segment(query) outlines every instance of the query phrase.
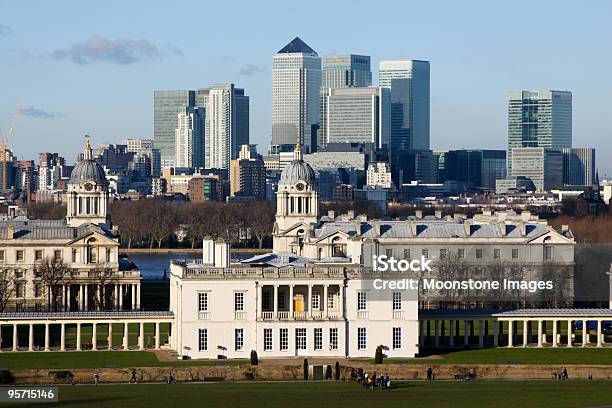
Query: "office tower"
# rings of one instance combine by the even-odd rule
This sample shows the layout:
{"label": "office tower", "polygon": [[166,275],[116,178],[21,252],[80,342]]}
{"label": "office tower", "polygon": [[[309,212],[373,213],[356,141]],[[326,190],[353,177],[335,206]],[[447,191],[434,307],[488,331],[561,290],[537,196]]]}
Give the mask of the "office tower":
{"label": "office tower", "polygon": [[319,147],[323,148],[329,143],[371,143],[377,148],[381,148],[389,143],[391,132],[391,102],[389,89],[380,87],[365,87],[361,88],[328,88],[327,92],[322,101],[324,106],[325,117],[323,121],[325,128],[324,132],[326,139],[321,142]]}
{"label": "office tower", "polygon": [[389,163],[385,162],[372,162],[368,164],[367,175],[367,185],[373,187],[392,188],[391,171]]}
{"label": "office tower", "polygon": [[[449,180],[456,181],[460,183],[464,183],[464,188],[481,188],[491,190],[495,190],[496,180],[506,178],[506,150],[450,150],[444,154],[444,166],[443,175],[438,174],[438,180],[442,182]],[[440,169],[440,162],[438,158],[438,169]]]}
{"label": "office tower", "polygon": [[562,148],[563,160],[563,184],[567,185],[590,186],[595,182],[595,174],[596,170],[595,159],[595,149],[591,148]]}
{"label": "office tower", "polygon": [[249,97],[245,95],[244,89],[237,88],[232,84],[225,84],[221,85],[214,85],[209,88],[197,90],[196,105],[205,109],[205,123],[204,138],[205,168],[229,169],[230,161],[238,157],[241,145],[249,144]]}
{"label": "office tower", "polygon": [[272,67],[272,145],[285,145],[294,146],[299,135],[303,147],[307,152],[312,150],[316,145],[316,137],[320,114],[321,60],[317,53],[298,37],[297,37],[274,55]]}
{"label": "office tower", "polygon": [[514,91],[509,93],[508,110],[508,175],[512,174],[512,159],[513,149],[525,147],[538,147],[559,149],[572,147],[572,93],[567,91],[560,91],[546,90],[544,91]]}
{"label": "office tower", "polygon": [[237,196],[246,197],[250,197],[258,199],[266,199],[266,171],[262,156],[256,153],[255,145],[242,145],[238,159],[232,160],[230,166],[230,195],[233,197]]}
{"label": "office tower", "polygon": [[118,144],[99,144],[93,152],[95,161],[103,167],[113,170],[120,169],[125,169],[128,167],[128,163],[133,160],[134,153],[128,151],[126,145]]}
{"label": "office tower", "polygon": [[561,150],[539,147],[512,148],[512,178],[523,177],[531,180],[537,190],[544,191],[548,191],[563,184],[563,159]]}
{"label": "office tower", "polygon": [[405,152],[409,150],[428,150],[430,146],[430,65],[428,61],[410,60],[401,60],[397,61],[381,61],[379,65],[379,86],[390,88],[391,92],[392,113],[391,148],[393,154]]}
{"label": "office tower", "polygon": [[154,141],[151,139],[135,139],[132,138],[128,139],[124,139],[121,143],[127,146],[127,151],[135,153],[142,149],[152,149],[154,146]]}
{"label": "office tower", "polygon": [[177,115],[177,127],[175,130],[175,137],[176,145],[175,150],[176,154],[174,166],[184,168],[191,168],[204,167],[204,155],[203,151],[204,137],[203,111],[199,108],[189,107],[184,107]]}
{"label": "office tower", "polygon": [[137,177],[141,179],[153,177],[159,177],[161,173],[161,157],[158,149],[142,148],[135,153],[133,159],[129,164],[128,169],[136,173]]}
{"label": "office tower", "polygon": [[154,140],[155,148],[160,150],[163,168],[164,167],[174,161],[176,156],[175,147],[175,131],[177,127],[177,121],[178,113],[185,107],[195,107],[195,92],[191,90],[176,90],[174,91],[154,91]]}

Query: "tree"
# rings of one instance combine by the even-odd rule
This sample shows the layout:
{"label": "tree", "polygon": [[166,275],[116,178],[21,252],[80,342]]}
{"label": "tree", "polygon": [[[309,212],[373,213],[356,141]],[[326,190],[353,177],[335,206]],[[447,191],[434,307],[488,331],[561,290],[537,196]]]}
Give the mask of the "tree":
{"label": "tree", "polygon": [[13,277],[12,273],[5,269],[0,270],[0,313],[4,312],[7,308],[9,300],[14,297],[15,292],[16,288]]}
{"label": "tree", "polygon": [[63,309],[62,305],[63,293],[63,288],[70,276],[71,269],[64,264],[61,260],[47,257],[41,261],[37,262],[34,267],[35,276],[39,277],[44,285],[47,295],[47,305],[50,311],[57,311]]}
{"label": "tree", "polygon": [[[114,307],[113,299],[107,296],[106,290],[108,285],[115,286],[118,282],[118,278],[114,271],[114,269],[105,265],[99,265],[89,271],[89,277],[92,278],[97,286],[97,290],[94,291],[93,302],[96,310],[112,310]],[[118,294],[114,295],[118,297]]]}
{"label": "tree", "polygon": [[258,201],[250,205],[249,211],[247,211],[248,217],[246,223],[251,232],[256,238],[258,242],[258,247],[262,249],[264,239],[271,236],[274,222],[274,211],[275,213],[274,203],[263,201]]}
{"label": "tree", "polygon": [[155,241],[158,248],[161,248],[162,242],[170,237],[174,233],[177,222],[176,215],[173,206],[167,203],[157,201],[153,201],[149,215],[150,234],[150,248],[152,248]]}

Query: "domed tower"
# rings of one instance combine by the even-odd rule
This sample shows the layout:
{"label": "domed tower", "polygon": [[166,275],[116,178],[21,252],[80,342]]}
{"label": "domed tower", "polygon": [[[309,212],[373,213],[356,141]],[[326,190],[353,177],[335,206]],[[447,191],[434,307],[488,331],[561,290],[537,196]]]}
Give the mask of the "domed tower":
{"label": "domed tower", "polygon": [[300,142],[298,142],[294,153],[294,160],[283,169],[278,185],[276,221],[274,231],[274,252],[288,252],[291,242],[302,240],[310,224],[318,223],[318,195],[315,172],[303,159]]}
{"label": "domed tower", "polygon": [[91,223],[106,227],[110,227],[110,221],[108,215],[108,183],[103,169],[93,158],[93,152],[88,139],[84,149],[84,159],[76,163],[73,170],[67,188],[68,192],[67,219],[68,226],[76,227],[87,223]]}

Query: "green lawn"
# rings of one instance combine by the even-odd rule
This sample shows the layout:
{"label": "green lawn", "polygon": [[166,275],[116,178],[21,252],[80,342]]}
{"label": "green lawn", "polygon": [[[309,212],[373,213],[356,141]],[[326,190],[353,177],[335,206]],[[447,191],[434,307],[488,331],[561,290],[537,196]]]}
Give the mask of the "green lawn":
{"label": "green lawn", "polygon": [[46,404],[46,406],[111,407],[149,408],[175,406],[245,407],[288,408],[321,406],[382,407],[434,407],[438,408],[487,407],[566,407],[599,406],[612,403],[612,381],[567,381],[549,380],[543,381],[418,382],[395,382],[391,391],[369,391],[354,383],[255,383],[144,385],[59,386],[59,404]]}
{"label": "green lawn", "polygon": [[34,368],[57,369],[88,368],[102,368],[107,366],[124,367],[153,367],[207,365],[221,364],[226,365],[234,365],[247,362],[244,360],[230,360],[182,361],[160,362],[154,353],[145,351],[84,351],[80,352],[30,352],[4,353],[0,354],[0,367],[16,370]]}

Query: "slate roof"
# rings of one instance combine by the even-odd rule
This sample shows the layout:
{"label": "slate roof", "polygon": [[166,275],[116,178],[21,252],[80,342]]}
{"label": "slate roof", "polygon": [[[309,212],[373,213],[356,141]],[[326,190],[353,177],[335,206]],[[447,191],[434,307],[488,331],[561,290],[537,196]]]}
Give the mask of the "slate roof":
{"label": "slate roof", "polygon": [[14,225],[14,239],[33,240],[73,240],[90,233],[94,231],[109,237],[114,237],[113,233],[96,225],[90,224],[86,224],[76,227],[72,227],[68,226],[66,220],[25,220],[21,219],[16,219],[0,221],[0,239],[7,240],[7,230],[9,225]]}
{"label": "slate roof", "polygon": [[298,37],[296,37],[280,50],[279,49],[278,53],[301,53],[318,55],[315,51]]}

